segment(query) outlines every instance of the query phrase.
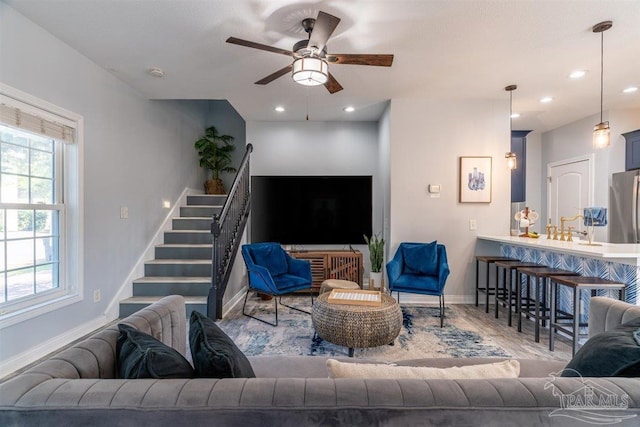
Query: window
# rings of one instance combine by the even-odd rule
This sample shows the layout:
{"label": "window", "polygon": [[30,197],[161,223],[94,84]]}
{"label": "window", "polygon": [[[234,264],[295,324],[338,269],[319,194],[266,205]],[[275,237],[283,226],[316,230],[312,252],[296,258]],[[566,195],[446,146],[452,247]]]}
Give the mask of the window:
{"label": "window", "polygon": [[0,326],[6,326],[31,315],[39,314],[78,300],[81,296],[80,275],[80,207],[79,198],[80,178],[78,138],[81,118],[42,101],[0,84]]}

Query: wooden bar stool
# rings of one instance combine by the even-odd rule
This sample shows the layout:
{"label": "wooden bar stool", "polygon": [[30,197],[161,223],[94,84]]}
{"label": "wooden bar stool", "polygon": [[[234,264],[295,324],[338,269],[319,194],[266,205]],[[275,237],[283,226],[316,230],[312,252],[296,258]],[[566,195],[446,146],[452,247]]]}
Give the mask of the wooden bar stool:
{"label": "wooden bar stool", "polygon": [[[549,267],[536,268],[522,267],[517,269],[520,274],[526,276],[527,289],[533,289],[533,300],[534,306],[533,313],[528,305],[527,308],[527,317],[532,314],[535,324],[534,334],[535,342],[539,342],[540,330],[540,326],[546,326],[546,321],[549,317],[550,308],[547,302],[549,279],[550,276],[578,276],[576,272]],[[522,306],[518,310],[518,332],[522,331]],[[517,281],[517,287],[516,294],[520,296],[521,290],[521,281]],[[531,278],[533,278],[533,286],[531,286]],[[516,301],[520,302],[521,298]]]}
{"label": "wooden bar stool", "polygon": [[[495,263],[497,270],[495,292],[495,318],[499,318],[498,311],[499,313],[498,306],[501,300],[508,308],[508,325],[512,326],[512,317],[513,301],[514,295],[513,291],[512,278],[513,273],[516,273],[516,280],[518,280],[517,268],[527,267],[536,268],[541,268],[546,266],[532,263],[517,261],[496,261]],[[499,274],[501,268],[503,275],[503,287],[500,288]]]}
{"label": "wooden bar stool", "polygon": [[[518,259],[499,256],[484,256],[478,255],[476,258],[476,275],[475,306],[479,307],[479,292],[485,293],[485,313],[489,313],[489,299],[490,295],[494,295],[495,289],[494,287],[490,287],[489,279],[490,275],[490,266],[497,261],[519,261]],[[486,263],[486,277],[485,286],[481,287],[479,283],[479,266],[480,262]]]}
{"label": "wooden bar stool", "polygon": [[[584,327],[588,326],[588,322],[580,322],[580,291],[585,290],[591,290],[591,296],[595,296],[597,290],[613,291],[618,291],[620,300],[624,301],[626,284],[596,277],[586,276],[550,276],[551,290],[550,334],[549,339],[549,347],[550,351],[554,351],[555,332],[560,331],[572,337],[572,355],[575,355],[579,345],[580,331],[580,327]],[[572,289],[573,293],[573,302],[572,313],[568,313],[558,309],[558,285],[566,286]],[[560,312],[561,317],[557,316]],[[560,322],[564,320],[567,322]]]}

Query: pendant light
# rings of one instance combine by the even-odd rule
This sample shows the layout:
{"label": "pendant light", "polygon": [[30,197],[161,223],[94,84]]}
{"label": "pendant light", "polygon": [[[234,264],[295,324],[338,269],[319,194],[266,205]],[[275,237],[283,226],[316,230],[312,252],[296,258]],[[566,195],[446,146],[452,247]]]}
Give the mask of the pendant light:
{"label": "pendant light", "polygon": [[610,144],[610,129],[608,121],[603,121],[603,45],[604,31],[606,31],[612,27],[612,21],[603,21],[593,26],[593,32],[601,34],[601,56],[600,100],[600,123],[594,126],[593,137],[593,147],[597,149],[600,148],[607,148]]}
{"label": "pendant light", "polygon": [[[511,141],[512,129],[512,92],[517,89],[517,85],[510,85],[505,87],[505,90],[509,92],[510,97],[509,110],[509,121],[510,125],[509,130],[509,141]],[[517,167],[517,158],[514,152],[509,151],[504,155],[507,160],[507,165],[510,170],[515,170]]]}

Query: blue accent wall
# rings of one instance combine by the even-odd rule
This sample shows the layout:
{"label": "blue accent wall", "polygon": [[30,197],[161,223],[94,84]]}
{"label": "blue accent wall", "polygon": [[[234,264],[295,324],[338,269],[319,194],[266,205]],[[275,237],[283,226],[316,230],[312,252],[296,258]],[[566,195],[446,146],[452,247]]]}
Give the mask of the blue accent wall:
{"label": "blue accent wall", "polygon": [[526,202],[526,136],[530,131],[511,131],[511,142],[510,151],[516,154],[517,164],[517,168],[511,171],[511,202]]}

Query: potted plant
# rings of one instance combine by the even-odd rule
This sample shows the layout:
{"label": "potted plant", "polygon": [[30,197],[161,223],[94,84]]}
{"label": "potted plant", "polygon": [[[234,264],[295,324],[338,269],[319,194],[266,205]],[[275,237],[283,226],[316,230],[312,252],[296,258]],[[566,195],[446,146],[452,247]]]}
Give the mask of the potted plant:
{"label": "potted plant", "polygon": [[233,144],[234,137],[227,135],[220,135],[214,125],[206,129],[204,135],[195,142],[195,147],[200,157],[200,166],[212,171],[212,178],[207,180],[204,185],[206,194],[225,194],[224,186],[220,176],[221,173],[232,173],[236,172],[236,168],[231,165],[232,161],[232,155],[235,148]]}
{"label": "potted plant", "polygon": [[364,239],[369,248],[371,269],[369,288],[378,288],[383,289],[382,280],[382,270],[384,247],[385,242],[383,238],[379,238],[378,235],[374,235],[369,238],[364,234]]}

